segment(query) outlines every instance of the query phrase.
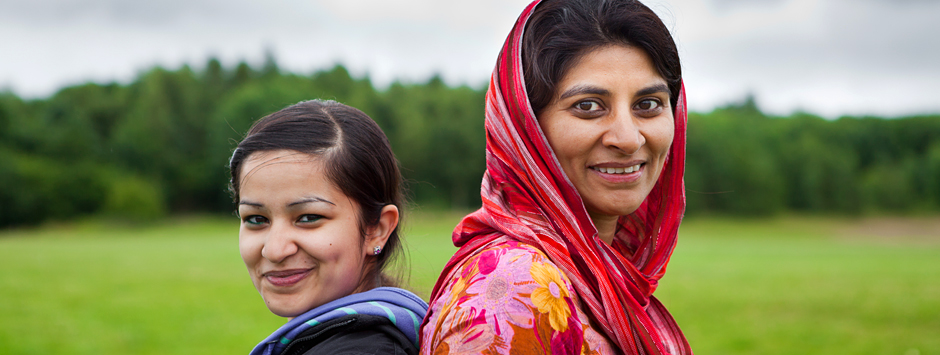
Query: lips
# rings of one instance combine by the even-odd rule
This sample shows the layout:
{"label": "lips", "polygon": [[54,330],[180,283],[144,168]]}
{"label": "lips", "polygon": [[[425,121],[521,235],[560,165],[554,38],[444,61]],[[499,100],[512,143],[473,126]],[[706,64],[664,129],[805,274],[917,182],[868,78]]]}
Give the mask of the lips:
{"label": "lips", "polygon": [[631,183],[637,181],[643,173],[646,162],[640,161],[632,161],[625,163],[604,163],[590,166],[589,169],[603,179],[611,183]]}
{"label": "lips", "polygon": [[272,271],[264,273],[263,276],[269,282],[273,285],[279,287],[289,287],[299,282],[308,276],[312,269],[291,269],[285,270]]}
{"label": "lips", "polygon": [[624,167],[604,167],[594,166],[590,168],[594,170],[602,173],[609,174],[629,174],[639,170],[643,164],[640,163],[635,165]]}

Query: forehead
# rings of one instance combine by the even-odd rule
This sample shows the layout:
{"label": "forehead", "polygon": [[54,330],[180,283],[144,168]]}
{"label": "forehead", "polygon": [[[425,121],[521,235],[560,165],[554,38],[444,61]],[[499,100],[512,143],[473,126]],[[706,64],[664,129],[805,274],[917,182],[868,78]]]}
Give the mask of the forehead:
{"label": "forehead", "polygon": [[260,169],[271,167],[284,168],[285,164],[294,169],[300,168],[313,169],[319,169],[322,164],[321,160],[318,156],[291,150],[276,150],[272,151],[261,151],[255,152],[245,158],[242,170],[240,173],[240,178],[245,178]]}
{"label": "forehead", "polygon": [[324,162],[322,158],[318,156],[289,150],[255,152],[248,156],[239,174],[239,192],[242,196],[247,193],[258,192],[264,197],[277,192],[286,191],[296,192],[301,189],[334,190],[335,186],[327,177],[323,168]]}
{"label": "forehead", "polygon": [[618,45],[608,45],[594,48],[580,56],[573,66],[569,69],[560,82],[560,86],[575,85],[582,81],[619,81],[628,80],[635,81],[639,84],[666,83],[654,66],[648,54],[640,48],[634,46]]}

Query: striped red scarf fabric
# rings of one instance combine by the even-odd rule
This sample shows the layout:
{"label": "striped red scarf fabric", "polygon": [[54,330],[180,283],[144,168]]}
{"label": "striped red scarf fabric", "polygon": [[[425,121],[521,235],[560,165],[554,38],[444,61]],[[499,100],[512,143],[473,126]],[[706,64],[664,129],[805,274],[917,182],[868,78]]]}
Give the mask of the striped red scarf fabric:
{"label": "striped red scarf fabric", "polygon": [[524,10],[502,48],[486,97],[485,120],[487,169],[482,182],[482,208],[464,218],[454,231],[453,240],[459,250],[445,267],[441,277],[432,292],[431,303],[441,296],[442,282],[466,258],[486,246],[511,240],[531,245],[541,250],[568,276],[589,312],[592,321],[626,354],[692,354],[687,342],[668,311],[652,295],[676,244],[677,231],[685,209],[684,172],[687,115],[683,88],[674,111],[675,134],[664,169],[656,185],[637,211],[621,218],[612,247],[601,241],[577,191],[567,178],[539,126],[527,97],[522,69],[522,37],[526,22],[540,0],[535,0]]}

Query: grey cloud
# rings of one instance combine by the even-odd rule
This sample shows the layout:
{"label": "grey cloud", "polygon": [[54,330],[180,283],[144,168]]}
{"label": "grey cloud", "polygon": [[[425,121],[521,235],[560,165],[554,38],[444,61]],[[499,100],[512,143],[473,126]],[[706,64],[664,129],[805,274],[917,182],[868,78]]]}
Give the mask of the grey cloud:
{"label": "grey cloud", "polygon": [[[0,0],[0,34],[8,36],[0,44],[0,53],[15,52],[20,56],[0,56],[0,76],[15,88],[44,95],[64,82],[89,79],[108,80],[116,76],[130,78],[135,67],[198,60],[207,53],[217,53],[225,61],[261,53],[261,47],[271,45],[285,69],[308,71],[341,61],[360,73],[370,72],[375,83],[400,78],[422,78],[434,71],[470,83],[485,81],[502,41],[525,2],[491,0],[469,7],[432,6],[421,16],[363,16],[357,7],[381,0],[358,0],[338,12],[331,0]],[[700,85],[691,97],[701,109],[739,98],[745,90],[752,90],[781,112],[798,107],[837,114],[865,106],[875,111],[882,102],[919,101],[918,106],[940,108],[934,95],[921,97],[883,96],[880,92],[909,92],[911,88],[931,87],[940,77],[940,68],[935,63],[940,54],[940,43],[935,37],[940,30],[940,0],[705,0],[645,0],[665,15],[667,24],[681,28],[676,33],[690,87]],[[450,26],[449,12],[460,10],[473,26]],[[839,102],[819,98],[841,87],[846,87]],[[68,63],[51,65],[43,58],[56,57],[68,52]],[[403,0],[403,11],[435,0],[408,3]],[[751,30],[715,25],[716,20]],[[812,13],[796,13],[800,6]]]}
{"label": "grey cloud", "polygon": [[940,2],[936,1],[911,1],[905,6],[896,6],[884,1],[874,1],[867,6],[852,1],[842,0],[830,9],[831,19],[827,41],[818,45],[827,45],[834,57],[866,64],[870,66],[881,66],[887,68],[937,71],[936,58],[940,57],[940,43],[936,39],[936,34],[940,33],[940,22],[936,19],[940,11]]}
{"label": "grey cloud", "polygon": [[714,9],[720,11],[733,9],[743,7],[767,7],[779,5],[784,3],[789,0],[711,0],[711,4]]}
{"label": "grey cloud", "polygon": [[17,21],[32,25],[52,26],[57,25],[67,25],[84,21],[105,21],[110,23],[155,26],[166,25],[185,17],[193,17],[211,19],[215,21],[249,21],[266,13],[273,13],[279,7],[277,3],[242,0],[170,0],[148,1],[113,0],[33,0],[29,1],[8,1],[0,2],[0,19],[7,21]]}
{"label": "grey cloud", "polygon": [[[940,42],[935,39],[940,30],[940,1],[824,0],[815,3],[811,13],[795,22],[782,21],[750,33],[744,31],[725,36],[682,42],[681,32],[679,39],[689,56],[684,57],[692,84],[696,79],[703,82],[701,88],[709,88],[710,104],[718,104],[723,100],[733,100],[747,90],[753,92],[776,113],[785,114],[790,110],[800,108],[834,117],[847,113],[876,113],[888,115],[934,112],[939,108],[931,88],[940,77],[940,68],[936,63],[940,55]],[[726,6],[730,12],[750,6],[765,6],[771,12],[773,6],[785,7],[795,0],[761,2],[757,4],[731,0],[712,0],[709,6]],[[731,16],[749,16],[745,12]],[[698,105],[709,105],[701,100]]]}
{"label": "grey cloud", "polygon": [[877,3],[881,3],[891,5],[900,5],[904,6],[911,5],[920,5],[935,4],[940,3],[940,1],[936,0],[859,0],[862,1]]}
{"label": "grey cloud", "polygon": [[887,1],[875,0],[862,1],[836,0],[825,3],[822,28],[810,34],[781,31],[757,36],[743,36],[739,39],[715,43],[695,44],[699,46],[714,46],[715,58],[735,58],[739,61],[746,61],[752,66],[794,67],[800,70],[854,70],[861,74],[875,71],[907,72],[938,71],[935,58],[940,58],[940,41],[936,41],[936,34],[940,33],[940,21],[935,20],[940,13],[940,1],[913,0],[905,6],[895,6]]}

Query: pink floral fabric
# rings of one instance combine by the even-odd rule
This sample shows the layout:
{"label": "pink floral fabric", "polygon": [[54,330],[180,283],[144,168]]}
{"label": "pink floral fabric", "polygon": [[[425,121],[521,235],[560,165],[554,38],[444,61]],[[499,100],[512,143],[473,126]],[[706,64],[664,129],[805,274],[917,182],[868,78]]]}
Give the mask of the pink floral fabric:
{"label": "pink floral fabric", "polygon": [[541,251],[529,245],[511,241],[489,247],[470,257],[456,270],[454,279],[444,288],[442,296],[430,307],[440,310],[429,317],[421,345],[421,349],[434,349],[435,354],[498,354],[521,353],[566,354],[610,354],[614,352],[608,339],[593,328],[569,279]]}

